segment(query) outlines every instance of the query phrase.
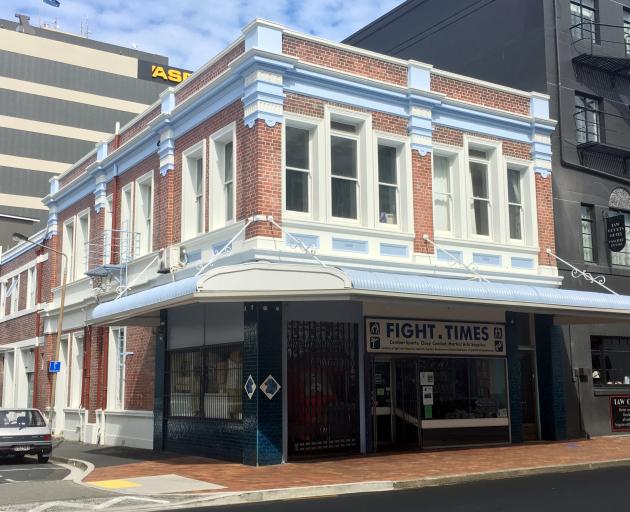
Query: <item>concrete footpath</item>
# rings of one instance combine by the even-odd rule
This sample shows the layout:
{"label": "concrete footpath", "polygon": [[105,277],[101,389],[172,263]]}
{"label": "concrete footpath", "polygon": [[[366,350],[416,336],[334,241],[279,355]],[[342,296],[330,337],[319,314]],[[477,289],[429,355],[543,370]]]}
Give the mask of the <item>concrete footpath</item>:
{"label": "concrete footpath", "polygon": [[56,456],[87,460],[95,468],[82,480],[89,486],[98,489],[138,495],[148,495],[187,494],[195,503],[222,504],[322,496],[336,494],[404,489],[555,472],[577,471],[630,464],[630,437],[616,436],[564,442],[533,443],[495,447],[408,452],[392,452],[369,455],[293,462],[273,467],[252,467],[209,459],[118,447],[97,447],[68,442],[61,443],[54,452]]}

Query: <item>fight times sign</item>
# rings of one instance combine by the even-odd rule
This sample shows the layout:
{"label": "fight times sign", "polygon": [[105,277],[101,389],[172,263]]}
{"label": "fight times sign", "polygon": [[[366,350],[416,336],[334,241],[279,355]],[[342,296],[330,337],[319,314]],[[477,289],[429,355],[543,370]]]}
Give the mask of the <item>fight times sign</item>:
{"label": "fight times sign", "polygon": [[437,354],[504,356],[506,352],[505,325],[492,323],[452,322],[404,319],[380,318],[367,317],[365,321],[366,342],[367,352],[375,353],[422,354],[430,355]]}
{"label": "fight times sign", "polygon": [[624,395],[622,396],[610,396],[610,406],[611,426],[612,432],[626,432],[630,431],[630,395]]}

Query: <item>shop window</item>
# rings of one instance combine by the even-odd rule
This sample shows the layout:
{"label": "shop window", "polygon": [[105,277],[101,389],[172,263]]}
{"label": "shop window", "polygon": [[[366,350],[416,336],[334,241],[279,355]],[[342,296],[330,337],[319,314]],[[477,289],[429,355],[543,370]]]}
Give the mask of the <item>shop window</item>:
{"label": "shop window", "polygon": [[523,209],[522,186],[522,175],[520,171],[515,169],[508,169],[508,211],[509,239],[523,241]]}
{"label": "shop window", "polygon": [[585,262],[594,262],[594,246],[593,242],[594,234],[594,215],[593,206],[581,204],[581,228],[582,240],[583,258]]}
{"label": "shop window", "polygon": [[611,209],[609,214],[612,216],[619,215],[623,215],[625,224],[626,238],[626,244],[622,250],[618,252],[611,252],[611,261],[613,265],[626,266],[630,266],[630,243],[628,243],[630,240],[630,213]]}
{"label": "shop window", "polygon": [[574,112],[576,127],[576,140],[578,144],[582,144],[590,142],[599,142],[601,139],[601,103],[600,99],[576,93],[575,98],[575,114]]}
{"label": "shop window", "polygon": [[204,232],[204,188],[205,181],[204,160],[203,156],[204,152],[204,145],[203,141],[190,148],[184,155],[184,171],[182,174],[182,208],[183,212],[182,219],[182,240],[186,240],[194,237]]}
{"label": "shop window", "polygon": [[597,11],[595,3],[596,0],[571,0],[570,4],[571,20],[571,33],[573,42],[577,42],[583,40],[597,42],[597,33],[596,26]]}
{"label": "shop window", "polygon": [[189,417],[238,421],[242,420],[242,347],[241,343],[212,346],[193,350],[171,351],[168,355],[168,378],[166,402],[169,408],[168,412],[170,417]]}
{"label": "shop window", "polygon": [[490,236],[490,211],[491,207],[489,177],[489,158],[486,151],[474,149],[469,149],[469,166],[472,194],[473,220],[473,234],[486,237]]}
{"label": "shop window", "polygon": [[630,338],[624,337],[605,337],[595,336],[591,338],[592,370],[593,386],[630,386]]}
{"label": "shop window", "polygon": [[388,145],[378,144],[378,170],[379,204],[379,222],[386,224],[398,224],[399,184],[398,157],[398,149]]}
{"label": "shop window", "polygon": [[435,155],[433,162],[433,184],[434,206],[434,222],[436,231],[449,233],[452,231],[453,207],[453,190],[451,167],[451,159],[445,156]]}
{"label": "shop window", "polygon": [[427,416],[426,411],[423,419],[466,419],[489,418],[507,418],[508,414],[505,363],[505,359],[475,358],[432,358],[420,360],[420,372],[432,372],[435,384],[431,417]]}
{"label": "shop window", "polygon": [[311,158],[311,130],[292,126],[287,126],[285,132],[285,184],[286,210],[294,212],[309,213],[310,209]]}

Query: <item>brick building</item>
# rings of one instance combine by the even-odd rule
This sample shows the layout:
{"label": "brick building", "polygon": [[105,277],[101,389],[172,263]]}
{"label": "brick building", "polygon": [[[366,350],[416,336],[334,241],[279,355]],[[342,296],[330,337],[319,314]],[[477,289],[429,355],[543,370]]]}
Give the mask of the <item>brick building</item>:
{"label": "brick building", "polygon": [[[54,402],[47,362],[55,358],[63,260],[53,251],[22,243],[4,255],[0,268],[3,311],[0,327],[4,370],[3,405],[32,402],[53,417],[55,433],[93,443],[122,444],[198,454],[261,465],[304,456],[375,451],[392,444],[430,446],[519,442],[526,438],[558,439],[565,437],[564,377],[558,327],[591,317],[610,322],[628,314],[628,297],[563,290],[553,257],[554,239],[549,135],[554,129],[545,95],[520,91],[294,32],[276,24],[258,20],[245,27],[241,37],[177,88],[166,90],[156,103],[53,182],[46,204],[51,209],[47,228],[32,240],[69,256],[68,280]],[[15,392],[22,379],[33,380],[31,396]],[[536,409],[536,422],[525,421],[526,408]],[[31,279],[39,291],[31,301]],[[540,385],[530,385],[532,372]]]}

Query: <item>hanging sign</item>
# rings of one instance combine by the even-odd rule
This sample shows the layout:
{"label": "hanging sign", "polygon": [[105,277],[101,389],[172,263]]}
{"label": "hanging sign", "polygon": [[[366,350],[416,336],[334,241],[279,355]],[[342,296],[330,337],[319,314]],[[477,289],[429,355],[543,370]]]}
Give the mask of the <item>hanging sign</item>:
{"label": "hanging sign", "polygon": [[461,322],[452,322],[421,320],[377,318],[366,318],[365,322],[367,351],[373,353],[440,354],[481,355],[503,356],[506,354],[505,339],[505,324]]}
{"label": "hanging sign", "polygon": [[611,426],[612,432],[630,431],[630,396],[625,395],[623,396],[610,396],[610,406]]}
{"label": "hanging sign", "polygon": [[620,252],[626,245],[626,228],[624,215],[618,215],[606,218],[607,236],[609,249],[614,252]]}

